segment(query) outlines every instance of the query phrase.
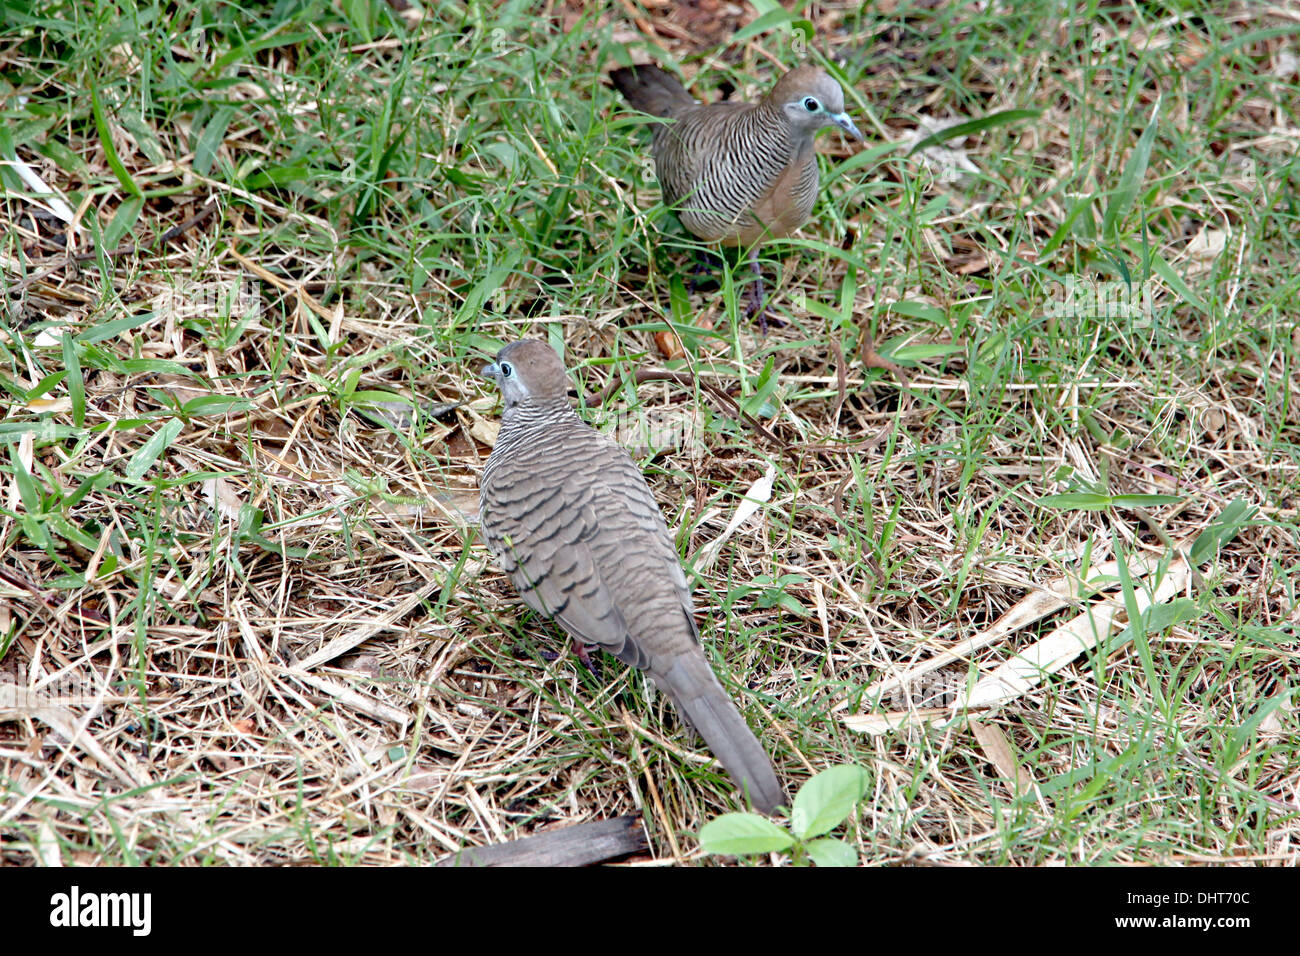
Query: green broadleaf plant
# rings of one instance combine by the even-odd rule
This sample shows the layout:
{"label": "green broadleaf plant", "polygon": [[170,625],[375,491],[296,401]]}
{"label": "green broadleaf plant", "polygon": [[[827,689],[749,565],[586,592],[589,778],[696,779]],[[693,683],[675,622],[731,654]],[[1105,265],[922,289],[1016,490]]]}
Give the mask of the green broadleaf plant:
{"label": "green broadleaf plant", "polygon": [[728,813],[711,820],[701,828],[699,837],[702,848],[708,853],[741,856],[789,850],[795,865],[808,865],[809,860],[820,866],[854,866],[858,860],[856,851],[844,841],[824,835],[845,821],[869,786],[869,774],[864,768],[854,765],[839,765],[817,774],[803,785],[794,799],[789,831],[760,815],[752,813]]}

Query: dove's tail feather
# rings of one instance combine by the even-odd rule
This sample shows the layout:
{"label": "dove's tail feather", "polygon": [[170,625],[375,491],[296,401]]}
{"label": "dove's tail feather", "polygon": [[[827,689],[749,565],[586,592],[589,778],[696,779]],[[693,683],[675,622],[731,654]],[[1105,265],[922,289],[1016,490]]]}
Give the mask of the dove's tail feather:
{"label": "dove's tail feather", "polygon": [[698,105],[681,83],[674,75],[652,64],[616,69],[609,73],[610,80],[634,108],[655,116],[668,117],[678,111]]}
{"label": "dove's tail feather", "polygon": [[764,813],[770,813],[788,801],[766,752],[716,677],[700,649],[691,653],[679,654],[665,673],[655,675],[657,681],[668,692],[683,715],[700,734],[708,746],[755,808]]}

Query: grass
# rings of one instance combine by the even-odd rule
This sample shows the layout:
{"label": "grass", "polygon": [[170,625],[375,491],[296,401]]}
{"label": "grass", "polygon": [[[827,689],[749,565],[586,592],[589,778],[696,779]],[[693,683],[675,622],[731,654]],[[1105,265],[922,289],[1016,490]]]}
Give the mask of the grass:
{"label": "grass", "polygon": [[[1280,8],[1237,2],[811,5],[812,51],[788,22],[725,43],[775,4],[710,19],[707,6],[429,3],[402,13],[379,1],[256,4],[0,3],[0,264],[8,311],[0,318],[0,860],[6,863],[415,863],[559,824],[633,813],[645,818],[654,863],[703,860],[692,834],[735,803],[729,783],[646,680],[607,659],[599,679],[562,653],[557,629],[523,609],[466,524],[499,409],[476,369],[504,342],[532,334],[563,348],[584,413],[699,409],[696,442],[640,456],[690,569],[707,652],[769,749],[790,792],[820,768],[858,762],[873,782],[848,834],[867,863],[1296,863],[1300,762],[1294,701],[1300,484],[1299,299],[1300,88],[1293,53],[1300,23]],[[866,145],[822,135],[823,201],[796,237],[760,247],[776,327],[763,338],[743,319],[744,257],[692,293],[686,281],[697,244],[658,200],[645,127],[601,82],[609,67],[637,58],[677,64],[699,95],[759,96],[801,54],[836,63]],[[1107,583],[1129,627],[1093,637],[972,723],[956,705],[1081,612],[1082,591],[1002,632],[993,625],[1067,575],[1120,557]],[[663,357],[655,333],[677,331],[699,386],[635,380],[637,370],[688,367]],[[908,149],[929,121],[982,121],[946,151]],[[770,500],[714,548],[747,491],[771,468]],[[16,163],[66,199],[71,228]],[[1143,610],[1162,575],[1183,583]],[[709,396],[710,384],[730,395],[750,420]],[[1194,576],[1178,560],[1200,538]]]}

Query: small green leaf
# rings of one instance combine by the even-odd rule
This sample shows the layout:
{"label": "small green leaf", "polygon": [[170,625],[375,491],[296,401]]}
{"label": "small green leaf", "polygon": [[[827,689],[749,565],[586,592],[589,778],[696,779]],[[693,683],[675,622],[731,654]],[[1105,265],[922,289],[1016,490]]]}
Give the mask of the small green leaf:
{"label": "small green leaf", "polygon": [[931,134],[918,141],[909,151],[908,156],[930,146],[939,145],[953,139],[998,127],[1036,118],[1040,115],[1041,111],[1033,109],[1012,109],[994,113],[949,127]]}
{"label": "small green leaf", "polygon": [[48,528],[54,534],[65,540],[72,542],[90,551],[96,548],[98,542],[97,538],[88,534],[70,520],[63,513],[53,512],[46,516]]}
{"label": "small green leaf", "polygon": [[463,323],[470,327],[476,326],[488,300],[513,273],[523,254],[516,250],[507,255],[503,263],[487,272],[467,293],[451,324],[452,328],[459,329]]}
{"label": "small green leaf", "polygon": [[785,850],[793,846],[794,840],[785,830],[760,815],[748,813],[729,813],[719,816],[702,827],[699,836],[701,846],[707,853],[734,855],[757,854]]}
{"label": "small green leaf", "polygon": [[174,440],[185,425],[180,419],[172,418],[165,423],[132,457],[125,467],[123,473],[127,478],[139,480],[157,460],[163,452]]}
{"label": "small green leaf", "polygon": [[936,357],[944,357],[962,352],[965,347],[957,345],[933,344],[915,344],[901,347],[887,354],[896,361],[907,361],[916,362]]}
{"label": "small green leaf", "polygon": [[1257,508],[1240,499],[1235,499],[1220,513],[1198,537],[1190,549],[1189,560],[1195,568],[1208,560],[1253,520]]}
{"label": "small green leaf", "polygon": [[161,359],[142,359],[127,359],[121,362],[123,371],[134,374],[150,373],[165,374],[173,374],[187,378],[193,379],[197,378],[192,369],[177,362]]}
{"label": "small green leaf", "polygon": [[[13,464],[12,478],[14,483],[18,486],[20,498],[27,517],[43,513],[43,499],[35,480],[23,465],[19,452],[18,445],[10,445],[10,457]],[[24,427],[30,430],[31,425],[24,423]]]}
{"label": "small green leaf", "polygon": [[950,196],[946,193],[935,197],[914,213],[914,221],[919,225],[929,224],[946,212],[951,202]]}
{"label": "small green leaf", "polygon": [[1070,232],[1071,227],[1081,214],[1090,208],[1096,197],[1089,195],[1076,200],[1070,210],[1044,246],[1039,258],[1044,258],[1062,244]]}
{"label": "small green leaf", "polygon": [[823,834],[842,823],[866,791],[870,777],[864,768],[854,765],[840,765],[821,772],[805,783],[795,797],[791,815],[792,830],[798,838],[805,839]]}
{"label": "small green leaf", "polygon": [[891,141],[887,141],[879,145],[857,151],[841,163],[832,167],[828,178],[828,182],[876,162],[883,156],[897,149],[897,144]]}
{"label": "small green leaf", "polygon": [[[39,430],[39,436],[43,442],[61,442],[72,437],[79,437],[84,434],[83,430],[70,426],[57,424],[48,418],[43,418]],[[16,441],[26,434],[30,434],[33,430],[33,422],[26,420],[0,423],[0,443]]]}
{"label": "small green leaf", "polygon": [[693,319],[693,312],[688,293],[684,283],[679,276],[674,275],[670,280],[669,291],[669,301],[674,323],[685,324]]}
{"label": "small green leaf", "polygon": [[231,105],[223,105],[217,109],[205,125],[194,146],[194,157],[192,162],[194,170],[203,176],[209,175],[220,147],[225,140],[227,129],[237,110]]}
{"label": "small green leaf", "polygon": [[1165,281],[1175,293],[1191,306],[1204,315],[1210,315],[1210,306],[1189,287],[1186,283],[1160,255],[1153,253],[1151,257],[1151,269]]}
{"label": "small green leaf", "polygon": [[809,843],[806,847],[807,853],[819,867],[852,867],[858,864],[858,856],[854,849],[842,841],[834,838],[820,838]]}
{"label": "small green leaf", "polygon": [[774,356],[769,356],[768,360],[755,385],[755,392],[741,403],[741,407],[749,414],[761,417],[769,417],[776,412],[771,400],[776,393],[781,381],[779,375],[775,373],[774,364]]}
{"label": "small green leaf", "polygon": [[144,201],[142,197],[132,196],[123,201],[104,232],[104,243],[107,248],[112,249],[118,248],[124,239],[133,229],[143,208]]}
{"label": "small green leaf", "polygon": [[1138,619],[1136,628],[1131,624],[1105,641],[1105,653],[1108,655],[1132,641],[1139,628],[1143,634],[1159,634],[1170,628],[1189,621],[1198,619],[1203,613],[1201,607],[1193,600],[1183,597],[1179,597],[1170,602],[1150,606],[1143,611]]}
{"label": "small green leaf", "polygon": [[412,400],[397,393],[380,390],[367,389],[354,391],[348,397],[353,404],[372,404],[386,407],[397,405],[412,407]]}
{"label": "small green leaf", "polygon": [[[48,139],[44,142],[30,144],[35,151],[53,162],[58,168],[79,178],[89,178],[88,166],[79,156],[63,144],[53,139]],[[73,208],[78,207],[80,197],[73,193],[67,197]]]}
{"label": "small green leaf", "polygon": [[74,339],[70,333],[65,333],[62,339],[62,351],[64,364],[67,375],[66,379],[71,402],[74,425],[80,427],[84,425],[85,413],[85,393],[83,376]]}
{"label": "small green leaf", "polygon": [[469,195],[476,196],[482,193],[482,182],[488,177],[474,176],[468,175],[449,166],[445,166],[438,169],[442,176],[455,186],[466,191]]}
{"label": "small green leaf", "polygon": [[255,545],[270,553],[283,558],[299,560],[308,558],[311,553],[309,549],[304,547],[292,547],[284,546],[261,535],[249,533],[243,536],[243,540]]}
{"label": "small green leaf", "polygon": [[20,517],[20,524],[28,540],[38,547],[47,551],[51,548],[52,543],[45,525],[38,516],[23,513]]}
{"label": "small green leaf", "polygon": [[256,407],[254,403],[243,397],[215,394],[199,395],[185,402],[181,409],[181,414],[187,418],[201,416],[207,416],[249,411]]}
{"label": "small green leaf", "polygon": [[244,170],[243,188],[251,192],[308,180],[310,176],[310,168],[303,163]]}
{"label": "small green leaf", "polygon": [[942,310],[928,304],[908,301],[893,302],[888,308],[891,313],[902,316],[937,322],[942,322],[946,316]]}
{"label": "small green leaf", "polygon": [[[87,345],[108,339],[115,338],[124,332],[134,329],[154,319],[155,313],[150,311],[125,316],[111,321],[97,324],[88,329],[77,336],[77,341],[83,345]],[[172,366],[182,368],[188,374],[188,367],[180,366],[175,363],[168,363]]]}
{"label": "small green leaf", "polygon": [[803,304],[809,314],[817,318],[829,321],[833,321],[837,320],[842,316],[842,312],[838,309],[812,299],[805,299]]}
{"label": "small green leaf", "polygon": [[15,146],[22,145],[32,147],[44,140],[48,131],[58,121],[56,116],[50,115],[35,117],[28,110],[7,112],[13,124],[6,130],[4,134],[0,134],[0,155],[11,162],[16,158]]}
{"label": "small green leaf", "polygon": [[1111,504],[1118,507],[1157,507],[1165,505],[1181,503],[1184,499],[1179,496],[1156,494],[1119,494],[1111,497]]}
{"label": "small green leaf", "polygon": [[844,277],[840,284],[838,302],[839,315],[841,327],[856,328],[856,321],[854,315],[854,307],[858,285],[857,276],[857,267],[851,264],[847,268]]}
{"label": "small green leaf", "polygon": [[147,157],[153,165],[162,165],[170,159],[161,146],[154,131],[150,127],[139,113],[128,109],[120,112],[116,117],[117,121],[130,133],[136,144]]}
{"label": "small green leaf", "polygon": [[518,148],[509,142],[493,142],[487,143],[480,147],[480,152],[484,155],[496,160],[504,169],[508,173],[512,175],[517,174],[519,164],[520,152]]}
{"label": "small green leaf", "polygon": [[1263,702],[1253,715],[1240,725],[1233,737],[1228,743],[1221,758],[1220,765],[1226,767],[1235,761],[1247,743],[1257,732],[1259,727],[1267,716],[1288,703],[1295,692],[1295,688],[1290,688]]}
{"label": "small green leaf", "polygon": [[730,40],[734,44],[743,43],[746,39],[757,36],[783,24],[793,24],[796,19],[792,13],[779,7],[768,11],[737,31]]}
{"label": "small green leaf", "polygon": [[1034,503],[1042,507],[1064,509],[1073,509],[1097,511],[1103,510],[1111,504],[1111,496],[1101,494],[1081,492],[1049,495],[1035,500]]}
{"label": "small green leaf", "polygon": [[1102,235],[1113,238],[1132,206],[1148,166],[1157,128],[1160,105],[1158,100],[1153,108],[1151,117],[1122,174],[1119,185],[1105,211],[1102,224]]}
{"label": "small green leaf", "polygon": [[130,195],[138,197],[143,194],[128,172],[117,152],[113,141],[107,117],[99,95],[99,85],[91,82],[90,88],[94,121],[101,145],[104,150],[106,161],[120,184]]}
{"label": "small green leaf", "polygon": [[17,396],[20,400],[26,403],[36,400],[48,394],[67,379],[67,370],[60,370],[44,377],[25,393]]}

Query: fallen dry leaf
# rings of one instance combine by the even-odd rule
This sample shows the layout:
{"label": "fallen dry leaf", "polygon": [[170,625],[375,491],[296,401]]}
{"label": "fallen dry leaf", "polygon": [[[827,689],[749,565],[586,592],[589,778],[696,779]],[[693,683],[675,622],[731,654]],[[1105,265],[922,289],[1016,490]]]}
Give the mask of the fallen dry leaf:
{"label": "fallen dry leaf", "polygon": [[654,334],[654,341],[661,354],[668,360],[678,359],[684,357],[685,351],[677,335],[670,330],[662,330]]}

